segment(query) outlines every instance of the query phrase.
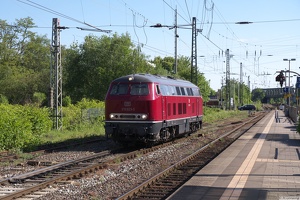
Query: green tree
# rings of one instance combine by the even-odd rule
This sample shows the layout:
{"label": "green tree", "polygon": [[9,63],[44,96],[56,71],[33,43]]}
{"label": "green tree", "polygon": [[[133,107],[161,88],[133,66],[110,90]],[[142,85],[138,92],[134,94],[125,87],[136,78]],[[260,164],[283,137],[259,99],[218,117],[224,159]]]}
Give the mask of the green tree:
{"label": "green tree", "polygon": [[[228,92],[229,98],[233,98],[234,102],[236,107],[246,104],[249,104],[251,100],[251,93],[248,86],[247,86],[243,83],[241,83],[237,80],[232,79],[229,81],[230,87],[230,91]],[[226,84],[221,88],[223,89],[219,90],[218,94],[220,98],[224,99],[223,106],[229,108],[229,102],[226,102],[230,100],[231,99],[225,99],[227,98],[226,94],[227,90]]]}
{"label": "green tree", "polygon": [[251,99],[251,95],[250,88],[243,83],[242,82],[240,90],[241,94],[241,105],[247,104],[250,103]]}
{"label": "green tree", "polygon": [[255,89],[252,91],[252,98],[251,98],[253,102],[259,102],[257,101],[261,102],[265,96],[265,94],[263,90],[259,88]]}
{"label": "green tree", "polygon": [[[177,69],[179,77],[180,77],[186,80],[191,80],[191,62],[189,57],[183,56],[178,56],[178,67]],[[198,85],[197,85],[200,89],[204,102],[206,102],[209,100],[209,96],[214,93],[216,92],[211,89],[209,82],[205,77],[204,74],[199,71],[198,72],[197,77],[197,81]]]}
{"label": "green tree", "polygon": [[34,24],[31,18],[24,18],[16,21],[13,25],[8,25],[5,20],[0,20],[0,93],[6,96],[10,103],[19,103],[23,104],[32,102],[33,94],[37,92],[46,94],[48,89],[49,81],[49,74],[50,52],[49,48],[50,42],[45,36],[39,36],[29,30],[34,26]]}
{"label": "green tree", "polygon": [[162,58],[159,56],[157,57],[155,57],[153,61],[156,65],[157,66],[162,68],[167,71],[168,74],[174,74],[174,67],[175,59],[172,57],[166,57]]}
{"label": "green tree", "polygon": [[145,73],[152,70],[148,63],[147,64],[145,55],[141,53],[140,48],[133,45],[128,34],[123,34],[120,36],[115,33],[112,37],[106,36],[97,37],[92,35],[85,37],[84,43],[79,45],[75,43],[67,50],[64,64],[65,68],[65,87],[66,95],[70,96],[74,102],[78,102],[83,98],[104,100],[108,88],[111,81],[116,78],[122,76],[133,73]]}

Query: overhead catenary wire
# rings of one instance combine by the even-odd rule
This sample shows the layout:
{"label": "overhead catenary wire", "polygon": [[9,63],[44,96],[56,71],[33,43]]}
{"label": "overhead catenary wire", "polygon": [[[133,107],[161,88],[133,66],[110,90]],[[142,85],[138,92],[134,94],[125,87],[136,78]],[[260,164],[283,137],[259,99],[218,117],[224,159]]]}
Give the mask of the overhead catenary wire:
{"label": "overhead catenary wire", "polygon": [[192,18],[191,17],[189,9],[187,4],[187,0],[185,0],[185,3],[188,14],[190,22]]}
{"label": "overhead catenary wire", "polygon": [[[257,21],[247,21],[243,22],[246,24],[247,23],[251,24],[266,23],[274,23],[289,22],[300,21],[300,19],[280,19],[278,20],[273,20]],[[226,22],[226,24],[240,24],[240,22]],[[224,22],[214,22],[214,24],[224,24]]]}
{"label": "overhead catenary wire", "polygon": [[[70,20],[78,23],[86,25],[95,29],[97,30],[95,31],[100,31],[104,32],[109,33],[112,31],[110,30],[102,30],[92,25],[85,22],[83,22],[74,18],[61,13],[46,7],[40,4],[34,2],[30,0],[16,0],[20,2],[28,5],[45,11],[59,16]],[[86,28],[79,28],[78,26],[79,29],[83,30]],[[92,30],[90,29],[89,29],[90,31]]]}
{"label": "overhead catenary wire", "polygon": [[[176,14],[181,18],[187,23],[191,25],[193,25],[190,23],[192,22],[186,19],[179,13]],[[175,12],[175,8],[174,8],[168,3],[164,0],[162,1],[171,9]]]}

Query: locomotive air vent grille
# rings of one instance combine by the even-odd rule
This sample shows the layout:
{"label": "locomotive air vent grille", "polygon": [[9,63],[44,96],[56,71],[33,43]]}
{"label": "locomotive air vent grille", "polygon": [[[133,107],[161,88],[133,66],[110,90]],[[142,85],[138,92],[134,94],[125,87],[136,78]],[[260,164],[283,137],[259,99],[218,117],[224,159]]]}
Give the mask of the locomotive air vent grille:
{"label": "locomotive air vent grille", "polygon": [[129,119],[127,118],[134,119],[137,117],[134,115],[120,115],[121,120],[122,119],[125,118]]}

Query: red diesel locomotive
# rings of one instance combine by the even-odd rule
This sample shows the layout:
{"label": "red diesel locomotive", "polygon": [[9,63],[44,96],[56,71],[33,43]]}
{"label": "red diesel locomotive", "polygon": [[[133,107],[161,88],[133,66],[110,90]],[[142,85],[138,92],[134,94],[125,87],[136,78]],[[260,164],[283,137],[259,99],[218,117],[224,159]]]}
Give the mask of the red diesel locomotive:
{"label": "red diesel locomotive", "polygon": [[195,85],[188,81],[155,75],[147,74],[134,74],[121,77],[114,80],[110,85],[105,101],[105,131],[107,137],[112,137],[114,140],[124,144],[136,142],[142,142],[148,144],[152,144],[166,141],[184,134],[196,131],[202,127],[203,109],[203,100],[199,88]]}

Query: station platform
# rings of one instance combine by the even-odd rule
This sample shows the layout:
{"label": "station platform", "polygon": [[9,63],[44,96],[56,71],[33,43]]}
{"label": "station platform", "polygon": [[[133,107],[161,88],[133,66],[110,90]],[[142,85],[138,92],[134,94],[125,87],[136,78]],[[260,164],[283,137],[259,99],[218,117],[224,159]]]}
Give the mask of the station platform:
{"label": "station platform", "polygon": [[275,111],[270,111],[270,113],[245,133],[237,140],[217,157],[202,169],[171,196],[167,199],[174,200],[216,200],[214,199],[228,200],[300,200],[300,134],[296,132],[296,126],[292,121],[285,117],[283,111],[278,111],[280,121],[276,122],[275,117]]}

